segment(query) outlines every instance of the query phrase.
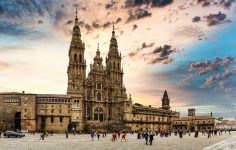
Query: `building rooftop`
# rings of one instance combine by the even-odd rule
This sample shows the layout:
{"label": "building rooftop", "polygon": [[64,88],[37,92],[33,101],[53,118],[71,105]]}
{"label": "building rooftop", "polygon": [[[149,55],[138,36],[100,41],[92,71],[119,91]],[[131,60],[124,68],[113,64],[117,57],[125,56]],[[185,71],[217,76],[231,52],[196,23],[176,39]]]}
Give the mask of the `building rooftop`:
{"label": "building rooftop", "polygon": [[211,119],[216,119],[212,116],[189,116],[185,117],[175,118],[172,120],[177,121],[183,121],[194,120],[198,120]]}

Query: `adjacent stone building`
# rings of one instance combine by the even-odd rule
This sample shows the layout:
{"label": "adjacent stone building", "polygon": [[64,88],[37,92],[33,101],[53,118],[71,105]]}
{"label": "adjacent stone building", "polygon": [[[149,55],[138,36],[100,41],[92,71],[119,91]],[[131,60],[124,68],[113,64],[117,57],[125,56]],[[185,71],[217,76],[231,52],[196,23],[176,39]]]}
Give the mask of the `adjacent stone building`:
{"label": "adjacent stone building", "polygon": [[198,130],[199,131],[214,130],[215,128],[215,119],[212,115],[212,113],[209,114],[211,115],[201,116],[196,116],[194,107],[190,109],[188,109],[188,115],[189,116],[185,117],[174,118],[172,122],[172,128],[175,130],[183,130],[194,131]]}

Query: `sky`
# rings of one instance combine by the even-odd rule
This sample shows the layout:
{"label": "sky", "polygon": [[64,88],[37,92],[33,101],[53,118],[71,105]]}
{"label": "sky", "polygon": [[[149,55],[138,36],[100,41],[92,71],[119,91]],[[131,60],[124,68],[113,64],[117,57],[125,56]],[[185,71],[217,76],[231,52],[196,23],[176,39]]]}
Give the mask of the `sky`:
{"label": "sky", "polygon": [[[173,110],[180,111],[182,116],[186,115],[188,108],[196,108],[196,115],[209,115],[212,110],[214,117],[236,118],[236,50],[236,0],[230,0],[88,0],[0,0],[0,92],[25,91],[29,93],[40,93],[65,94],[67,87],[67,77],[68,53],[75,16],[75,12],[77,8],[82,37],[85,44],[85,57],[87,61],[87,66],[93,62],[98,42],[100,46],[101,56],[105,58],[108,52],[112,29],[114,24],[118,45],[118,49],[122,55],[122,66],[124,70],[124,82],[127,90],[127,94],[131,94],[134,102],[157,107],[161,107],[161,98],[165,89],[166,89],[170,98],[170,105]],[[87,74],[90,69],[87,67]]]}

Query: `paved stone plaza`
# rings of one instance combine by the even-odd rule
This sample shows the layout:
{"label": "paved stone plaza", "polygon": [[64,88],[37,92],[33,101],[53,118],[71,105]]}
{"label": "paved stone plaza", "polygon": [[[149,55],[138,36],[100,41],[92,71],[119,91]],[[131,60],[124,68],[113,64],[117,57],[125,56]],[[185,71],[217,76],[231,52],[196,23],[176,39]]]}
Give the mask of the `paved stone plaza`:
{"label": "paved stone plaza", "polygon": [[110,133],[106,138],[101,137],[100,141],[95,140],[91,142],[90,135],[86,134],[80,135],[69,135],[69,139],[66,139],[64,134],[54,134],[53,136],[49,136],[43,141],[39,140],[39,134],[31,135],[26,135],[26,137],[18,139],[16,138],[0,138],[0,150],[50,150],[54,149],[59,150],[99,150],[97,149],[106,150],[122,150],[133,149],[137,150],[142,149],[142,150],[147,149],[172,150],[196,150],[203,149],[210,150],[235,149],[236,145],[236,132],[232,132],[230,136],[228,133],[220,136],[214,136],[208,140],[207,136],[203,136],[200,134],[199,138],[195,139],[192,134],[191,136],[185,135],[181,140],[179,137],[173,136],[166,138],[161,138],[158,136],[154,136],[153,146],[145,145],[144,140],[145,139],[137,140],[135,135],[127,135],[127,141],[122,142],[118,140],[114,142],[110,141],[111,137]]}

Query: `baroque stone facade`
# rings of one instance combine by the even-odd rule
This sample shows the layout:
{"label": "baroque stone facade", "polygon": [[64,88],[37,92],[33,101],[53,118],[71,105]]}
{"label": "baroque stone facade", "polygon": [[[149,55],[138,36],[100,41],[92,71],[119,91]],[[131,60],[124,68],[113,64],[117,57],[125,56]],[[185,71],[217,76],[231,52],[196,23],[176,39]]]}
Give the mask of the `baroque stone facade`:
{"label": "baroque stone facade", "polygon": [[145,106],[136,103],[134,105],[130,94],[129,99],[123,81],[124,72],[121,64],[122,58],[121,54],[118,49],[118,43],[115,34],[114,25],[111,36],[108,54],[103,64],[103,59],[100,55],[99,44],[93,62],[90,66],[90,70],[87,76],[86,75],[85,43],[82,40],[77,15],[76,16],[69,52],[69,64],[67,69],[68,77],[68,86],[66,95],[52,94],[39,94],[17,93],[13,92],[7,93],[0,93],[0,118],[1,124],[0,128],[7,129],[19,129],[17,128],[27,129],[31,131],[38,131],[42,130],[63,132],[67,130],[85,131],[86,125],[93,124],[107,124],[111,123],[122,125],[134,131],[147,130],[154,130],[159,131],[172,129],[172,122],[174,119],[179,117],[179,113],[171,110],[170,107],[170,100],[166,91],[164,92],[162,100],[162,106],[158,108],[157,107]]}

